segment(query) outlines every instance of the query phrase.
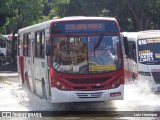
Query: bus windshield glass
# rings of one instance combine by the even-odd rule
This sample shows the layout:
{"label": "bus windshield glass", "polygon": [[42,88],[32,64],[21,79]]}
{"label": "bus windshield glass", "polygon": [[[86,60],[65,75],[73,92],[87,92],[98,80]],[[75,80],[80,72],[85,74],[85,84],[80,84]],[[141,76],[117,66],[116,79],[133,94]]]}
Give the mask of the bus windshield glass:
{"label": "bus windshield glass", "polygon": [[120,46],[119,36],[110,36],[100,35],[98,36],[71,36],[63,37],[57,36],[59,37],[53,37],[53,66],[54,70],[60,72],[64,73],[79,74],[86,74],[99,73],[115,71],[119,69],[121,65]]}
{"label": "bus windshield glass", "polygon": [[159,48],[160,44],[160,38],[150,38],[148,39],[142,39],[138,40],[138,49],[139,47],[138,56],[139,62],[143,64],[155,64],[155,65],[160,63],[160,46]]}
{"label": "bus windshield glass", "polygon": [[1,40],[0,38],[0,48],[6,48],[6,41],[5,40]]}

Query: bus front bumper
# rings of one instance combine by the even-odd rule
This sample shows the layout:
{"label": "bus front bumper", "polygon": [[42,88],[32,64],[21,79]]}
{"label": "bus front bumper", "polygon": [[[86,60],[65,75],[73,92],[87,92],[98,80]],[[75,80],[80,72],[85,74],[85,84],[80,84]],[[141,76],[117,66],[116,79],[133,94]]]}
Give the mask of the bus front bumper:
{"label": "bus front bumper", "polygon": [[89,91],[63,91],[58,89],[54,87],[51,88],[51,92],[52,96],[50,100],[51,102],[55,103],[72,102],[90,102],[99,101],[116,100],[123,100],[124,96],[124,85],[121,85],[117,88],[105,90]]}

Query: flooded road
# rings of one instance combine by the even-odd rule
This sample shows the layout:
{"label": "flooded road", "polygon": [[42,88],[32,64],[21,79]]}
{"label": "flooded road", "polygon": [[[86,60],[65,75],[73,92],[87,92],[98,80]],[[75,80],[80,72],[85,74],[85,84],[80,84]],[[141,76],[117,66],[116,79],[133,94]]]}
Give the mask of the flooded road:
{"label": "flooded road", "polygon": [[[35,95],[31,92],[24,88],[20,85],[18,80],[17,73],[0,73],[0,111],[52,111],[59,112],[59,113],[54,115],[59,117],[46,118],[44,119],[51,120],[60,120],[64,119],[71,120],[107,120],[105,119],[113,120],[111,119],[121,120],[126,119],[124,120],[133,119],[158,119],[158,117],[153,116],[152,118],[151,113],[155,115],[154,112],[159,113],[160,113],[160,95],[152,93],[150,88],[147,82],[142,81],[135,84],[129,84],[125,85],[125,99],[123,100],[117,100],[104,102],[84,103],[68,103],[54,104],[44,99],[42,99]],[[63,113],[63,111],[71,111],[67,113],[73,112],[75,115],[71,116],[71,117],[61,113]],[[150,114],[150,116],[148,117],[138,116],[140,113],[140,115],[143,113]],[[28,118],[24,117],[26,118],[18,118],[19,119],[27,120],[34,119],[32,118]],[[9,119],[13,119],[17,120],[18,119],[17,118],[6,118]],[[139,111],[143,111],[141,112],[139,113]],[[108,111],[106,112],[103,111]],[[99,113],[104,113],[102,114]]]}

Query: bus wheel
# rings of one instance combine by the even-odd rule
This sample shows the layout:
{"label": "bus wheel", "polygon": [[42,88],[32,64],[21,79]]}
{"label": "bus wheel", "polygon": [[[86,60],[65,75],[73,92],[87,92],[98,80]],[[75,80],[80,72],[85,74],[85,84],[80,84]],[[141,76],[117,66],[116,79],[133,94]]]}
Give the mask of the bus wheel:
{"label": "bus wheel", "polygon": [[132,74],[132,80],[136,80],[136,75],[134,74]]}
{"label": "bus wheel", "polygon": [[30,90],[31,89],[30,86],[28,73],[26,71],[25,76],[25,87]]}
{"label": "bus wheel", "polygon": [[42,98],[47,99],[46,88],[45,87],[45,83],[43,79],[42,82]]}

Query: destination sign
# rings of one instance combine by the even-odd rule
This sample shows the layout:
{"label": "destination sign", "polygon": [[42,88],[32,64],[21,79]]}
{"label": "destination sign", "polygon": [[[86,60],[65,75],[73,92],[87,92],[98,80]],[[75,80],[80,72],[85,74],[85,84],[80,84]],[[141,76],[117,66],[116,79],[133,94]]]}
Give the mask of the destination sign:
{"label": "destination sign", "polygon": [[77,33],[75,34],[80,34],[84,33],[82,34],[95,33],[102,33],[106,32],[113,33],[118,33],[119,31],[118,25],[117,25],[115,21],[98,20],[87,20],[83,21],[64,21],[58,22],[53,24],[52,31],[53,34],[72,34]]}
{"label": "destination sign", "polygon": [[94,30],[99,31],[104,31],[105,29],[105,24],[101,23],[97,23],[83,24],[74,24],[70,23],[72,24],[66,24],[65,27],[65,31],[68,31],[79,30],[77,31],[82,30],[86,30],[89,31],[87,30],[92,31],[96,31]]}
{"label": "destination sign", "polygon": [[160,38],[151,38],[149,39],[143,39],[138,41],[139,46],[140,45],[143,45],[153,43],[160,43]]}
{"label": "destination sign", "polygon": [[153,39],[147,39],[147,43],[160,43],[160,38],[155,38]]}

